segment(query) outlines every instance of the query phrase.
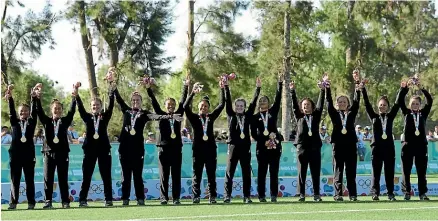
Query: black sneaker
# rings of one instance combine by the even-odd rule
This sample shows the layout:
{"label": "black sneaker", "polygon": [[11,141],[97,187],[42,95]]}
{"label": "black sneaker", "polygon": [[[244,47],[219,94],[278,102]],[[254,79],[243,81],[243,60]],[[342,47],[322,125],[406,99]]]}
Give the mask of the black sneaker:
{"label": "black sneaker", "polygon": [[357,198],[357,196],[351,196],[349,197],[350,201],[358,201]]}
{"label": "black sneaker", "polygon": [[66,202],[64,203],[62,203],[62,208],[70,208],[70,203]]}
{"label": "black sneaker", "polygon": [[314,195],[314,201],[317,202],[321,202],[322,200],[320,196],[321,195]]}
{"label": "black sneaker", "polygon": [[304,202],[305,200],[305,195],[300,194],[298,202],[299,201],[300,202]]}
{"label": "black sneaker", "polygon": [[377,195],[373,195],[372,198],[373,201],[379,201],[379,196]]}
{"label": "black sneaker", "polygon": [[425,195],[427,194],[423,194],[419,196],[420,200],[423,201],[429,201],[430,199]]}
{"label": "black sneaker", "polygon": [[137,205],[142,206],[146,205],[145,204],[145,201],[143,199],[139,199],[138,201],[137,199]]}
{"label": "black sneaker", "polygon": [[28,206],[28,210],[33,210],[35,208],[35,204],[29,203]]}
{"label": "black sneaker", "polygon": [[88,207],[87,201],[80,201],[79,203],[79,207]]}
{"label": "black sneaker", "polygon": [[344,201],[342,196],[336,196],[335,195],[334,200],[339,202]]}
{"label": "black sneaker", "polygon": [[273,196],[275,197],[271,197],[271,202],[276,203],[277,201],[277,197]]}
{"label": "black sneaker", "polygon": [[389,194],[388,197],[389,201],[396,201],[396,199],[394,195],[393,194]]}
{"label": "black sneaker", "polygon": [[123,205],[124,206],[128,206],[130,201],[128,200],[123,200],[122,206]]}
{"label": "black sneaker", "polygon": [[199,204],[200,202],[200,198],[199,197],[195,197],[194,199],[193,197],[193,203],[195,204]]}
{"label": "black sneaker", "polygon": [[262,203],[266,203],[267,201],[265,197],[261,197],[263,198],[259,198],[259,201]]}
{"label": "black sneaker", "polygon": [[253,202],[252,201],[249,197],[244,197],[243,201],[245,204],[249,204]]}
{"label": "black sneaker", "polygon": [[44,204],[43,209],[52,209],[53,208],[52,203],[53,202],[45,202],[45,206]]}
{"label": "black sneaker", "polygon": [[12,203],[10,204],[9,205],[8,210],[15,210],[17,206],[17,204]]}
{"label": "black sneaker", "polygon": [[106,200],[104,205],[105,207],[109,207],[113,206],[113,202],[110,200],[107,201]]}
{"label": "black sneaker", "polygon": [[181,203],[179,199],[174,199],[173,202],[174,205],[180,205]]}
{"label": "black sneaker", "polygon": [[230,203],[231,201],[231,197],[230,196],[226,196],[224,199],[224,203]]}
{"label": "black sneaker", "polygon": [[160,203],[162,205],[167,205],[168,203],[169,202],[165,199],[162,199]]}
{"label": "black sneaker", "polygon": [[216,204],[217,203],[216,198],[212,197],[210,198],[209,199],[209,203],[212,204]]}
{"label": "black sneaker", "polygon": [[410,200],[411,199],[411,195],[408,193],[404,195],[404,200]]}

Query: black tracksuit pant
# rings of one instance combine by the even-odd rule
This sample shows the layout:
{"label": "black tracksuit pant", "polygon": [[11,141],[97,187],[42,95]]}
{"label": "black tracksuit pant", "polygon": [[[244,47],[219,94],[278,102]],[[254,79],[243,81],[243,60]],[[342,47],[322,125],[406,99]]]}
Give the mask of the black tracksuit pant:
{"label": "black tracksuit pant", "polygon": [[44,153],[44,178],[45,202],[51,202],[53,197],[53,190],[55,170],[57,170],[58,176],[58,184],[60,191],[61,199],[62,203],[69,203],[70,201],[69,197],[68,184],[68,178],[69,158],[68,153]]}
{"label": "black tracksuit pant", "polygon": [[216,179],[217,156],[217,152],[216,148],[210,148],[208,147],[203,149],[197,149],[193,150],[193,172],[194,170],[193,176],[192,187],[194,198],[200,197],[201,193],[200,184],[201,184],[203,168],[205,164],[205,166],[208,179],[208,184],[207,188],[211,198],[217,198]]}
{"label": "black tracksuit pant", "polygon": [[181,185],[181,178],[182,156],[182,149],[179,147],[172,146],[167,146],[159,147],[159,160],[160,182],[160,198],[168,201],[169,199],[168,195],[169,183],[169,179],[170,173],[172,176],[172,196],[173,200],[180,199]]}
{"label": "black tracksuit pant", "polygon": [[224,189],[225,187],[225,195],[231,197],[232,192],[233,188],[233,179],[238,162],[240,161],[242,171],[243,187],[243,193],[244,197],[250,197],[251,181],[251,157],[250,146],[245,147],[241,145],[237,147],[236,145],[230,144],[228,146],[228,151],[227,164],[225,182]]}
{"label": "black tracksuit pant", "polygon": [[278,178],[279,168],[281,153],[278,149],[282,149],[281,145],[277,145],[277,149],[270,150],[257,151],[258,170],[258,174],[257,178],[258,182],[257,186],[258,196],[260,198],[266,198],[266,178],[268,169],[269,167],[270,179],[270,193],[271,197],[278,197]]}
{"label": "black tracksuit pant", "polygon": [[144,165],[144,155],[127,154],[125,155],[120,154],[119,157],[121,165],[122,171],[122,195],[121,200],[129,200],[130,196],[131,188],[131,179],[133,176],[136,199],[139,200],[145,200],[144,187],[142,173]]}
{"label": "black tracksuit pant", "polygon": [[310,171],[312,179],[313,187],[313,191],[314,195],[320,195],[320,182],[321,160],[321,148],[304,147],[300,145],[297,145],[297,155],[298,161],[297,159],[298,180],[297,193],[305,195],[306,186],[306,182],[307,168],[310,167]]}
{"label": "black tracksuit pant", "polygon": [[347,144],[338,144],[333,143],[333,161],[335,192],[335,196],[343,196],[343,179],[344,167],[345,165],[345,170],[347,182],[347,187],[350,197],[357,196],[356,176],[357,168],[357,149],[355,143]]}
{"label": "black tracksuit pant", "polygon": [[409,144],[405,141],[402,145],[401,155],[402,169],[402,190],[405,194],[411,192],[411,186],[410,177],[413,164],[415,159],[415,164],[417,172],[418,180],[418,185],[419,195],[426,194],[428,190],[427,187],[426,172],[427,168],[428,156],[427,145],[415,144]]}
{"label": "black tracksuit pant", "polygon": [[26,193],[28,204],[35,204],[35,185],[34,181],[35,165],[35,156],[28,156],[30,157],[22,156],[10,156],[10,174],[11,178],[10,203],[17,204],[19,199],[20,185],[21,176],[23,170],[26,184]]}
{"label": "black tracksuit pant", "polygon": [[395,149],[392,144],[392,147],[388,146],[382,146],[378,146],[372,147],[372,184],[371,193],[378,196],[380,195],[380,181],[382,168],[384,164],[385,183],[386,181],[387,193],[389,195],[394,195],[394,183],[395,161]]}
{"label": "black tracksuit pant", "polygon": [[83,176],[83,180],[79,196],[79,201],[87,201],[87,198],[91,183],[92,177],[97,160],[98,162],[99,170],[103,181],[104,189],[105,201],[113,201],[112,192],[112,184],[111,173],[112,161],[110,149],[105,151],[88,151],[84,153],[84,157],[82,166]]}

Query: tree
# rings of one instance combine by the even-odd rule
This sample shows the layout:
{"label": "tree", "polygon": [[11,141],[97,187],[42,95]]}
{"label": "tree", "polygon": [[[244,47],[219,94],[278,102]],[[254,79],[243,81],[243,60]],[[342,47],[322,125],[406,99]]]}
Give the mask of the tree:
{"label": "tree", "polygon": [[290,19],[291,1],[286,2],[287,7],[285,8],[284,17],[284,39],[283,43],[284,45],[283,72],[284,78],[284,82],[282,94],[282,127],[281,125],[282,132],[281,132],[287,141],[291,132],[291,99],[289,91],[290,75],[291,70],[290,43],[290,36],[291,28]]}
{"label": "tree", "polygon": [[[14,18],[7,15],[7,7],[14,7],[14,2],[7,0],[4,7],[2,18],[2,26],[1,30],[3,35],[1,39],[1,58],[2,84],[8,84],[11,77],[8,73],[8,69],[12,67],[20,67],[26,64],[16,56],[17,51],[26,51],[34,58],[38,57],[41,53],[41,47],[46,44],[49,44],[49,48],[53,49],[55,42],[52,36],[52,26],[58,19],[51,11],[51,6],[48,2],[42,12],[38,14],[34,13],[32,10],[28,10],[24,17],[20,15]],[[20,7],[26,7],[21,2],[17,1]]]}

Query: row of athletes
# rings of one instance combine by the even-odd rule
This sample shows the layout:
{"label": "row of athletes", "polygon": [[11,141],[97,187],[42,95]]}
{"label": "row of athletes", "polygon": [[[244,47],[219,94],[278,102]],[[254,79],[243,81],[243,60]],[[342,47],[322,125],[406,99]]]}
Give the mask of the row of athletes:
{"label": "row of athletes", "polygon": [[[142,109],[142,97],[137,91],[131,94],[131,107],[124,102],[113,82],[109,87],[109,106],[102,112],[102,102],[98,97],[91,100],[91,114],[86,111],[78,93],[79,82],[73,86],[72,101],[67,115],[62,117],[63,105],[55,98],[50,105],[51,117],[45,114],[41,105],[42,84],[38,84],[31,90],[32,105],[20,104],[18,117],[12,96],[12,86],[8,87],[6,94],[9,104],[13,140],[10,148],[11,194],[10,209],[15,209],[18,201],[21,171],[24,171],[29,209],[33,209],[35,205],[34,169],[35,165],[35,151],[32,139],[38,116],[45,130],[47,145],[43,147],[44,163],[44,178],[45,204],[42,208],[52,208],[52,201],[54,174],[57,168],[62,207],[66,208],[70,207],[68,188],[69,144],[67,137],[67,128],[71,123],[77,106],[81,117],[86,125],[86,139],[83,145],[84,156],[83,163],[83,178],[78,205],[86,208],[92,175],[97,160],[104,187],[105,206],[112,206],[111,157],[109,137],[106,132],[116,99],[123,113],[123,124],[120,136],[119,157],[122,170],[122,197],[123,205],[129,205],[132,177],[138,205],[144,205],[144,188],[142,175],[144,160],[143,130],[147,121],[158,120],[160,133],[157,143],[159,158],[161,204],[168,204],[168,193],[169,174],[172,174],[172,198],[174,204],[180,204],[182,149],[182,142],[180,133],[182,116],[185,113],[193,128],[194,135],[193,148],[193,203],[200,203],[202,171],[205,165],[208,179],[209,202],[213,204],[217,202],[216,182],[217,148],[213,134],[214,122],[225,107],[228,119],[229,134],[224,203],[231,203],[232,182],[238,161],[242,167],[244,203],[251,203],[250,194],[251,183],[250,148],[251,144],[250,135],[256,142],[256,153],[258,164],[257,189],[259,201],[266,202],[265,185],[268,168],[270,173],[270,188],[271,202],[276,202],[278,193],[278,176],[283,137],[277,130],[277,120],[280,107],[284,76],[280,75],[274,100],[271,106],[268,96],[259,96],[262,82],[257,77],[255,93],[247,108],[246,101],[241,98],[234,100],[234,110],[227,77],[220,78],[220,101],[218,106],[210,112],[210,102],[207,96],[203,97],[198,104],[198,113],[193,113],[191,107],[194,96],[201,92],[203,86],[198,83],[194,84],[192,91],[188,95],[189,78],[185,79],[181,97],[178,106],[174,98],[166,98],[163,111],[152,90],[150,81],[142,81],[152,102],[155,114]],[[407,82],[402,82],[396,101],[390,109],[388,97],[382,96],[378,101],[378,113],[375,112],[368,98],[364,83],[357,70],[353,74],[355,87],[354,98],[351,103],[347,96],[338,96],[333,104],[329,80],[326,74],[318,84],[320,92],[317,104],[307,97],[298,102],[294,81],[289,84],[292,101],[292,111],[297,122],[297,138],[295,142],[298,160],[298,184],[297,191],[300,195],[299,201],[305,201],[305,185],[307,168],[310,167],[312,177],[315,201],[320,201],[321,140],[318,132],[325,97],[329,115],[333,124],[332,140],[335,193],[333,198],[337,201],[343,201],[342,183],[345,166],[349,198],[353,201],[357,200],[356,178],[357,154],[354,124],[359,107],[361,91],[364,98],[367,113],[373,124],[372,157],[373,172],[372,177],[372,188],[373,200],[378,200],[380,193],[379,181],[382,168],[385,163],[385,176],[389,200],[394,200],[394,184],[395,150],[393,137],[386,134],[392,134],[393,121],[400,108],[404,116],[404,137],[401,156],[403,176],[402,187],[405,200],[409,200],[411,191],[410,176],[414,157],[417,170],[420,199],[428,201],[426,176],[427,160],[427,143],[425,131],[425,124],[432,105],[432,97],[421,85],[417,77],[412,78]],[[409,108],[405,105],[405,98],[410,86],[418,86],[426,98],[426,104],[421,109],[421,98],[417,96],[410,97]],[[115,70],[111,68],[107,74],[113,75]],[[255,113],[256,106],[259,111]]]}

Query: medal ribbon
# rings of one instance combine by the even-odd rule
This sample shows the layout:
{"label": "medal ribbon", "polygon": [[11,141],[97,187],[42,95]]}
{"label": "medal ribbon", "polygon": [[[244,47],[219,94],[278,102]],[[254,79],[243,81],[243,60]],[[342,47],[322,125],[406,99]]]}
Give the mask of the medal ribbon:
{"label": "medal ribbon", "polygon": [[131,118],[131,129],[133,129],[135,125],[135,123],[137,119],[140,115],[140,113],[141,112],[137,111],[134,116],[134,111],[132,111],[130,112]]}
{"label": "medal ribbon", "polygon": [[174,123],[175,119],[171,118],[173,119],[169,119],[169,121],[171,129],[171,133],[175,133],[174,130]]}
{"label": "medal ribbon", "polygon": [[25,137],[26,130],[28,123],[28,122],[26,119],[24,123],[20,120],[20,125],[22,136],[23,137]]}
{"label": "medal ribbon", "polygon": [[208,114],[207,113],[206,118],[205,122],[201,115],[199,115],[202,125],[204,136],[208,135],[207,134],[207,127],[209,119]]}
{"label": "medal ribbon", "polygon": [[57,137],[59,129],[59,126],[61,121],[59,118],[55,123],[55,120],[52,121],[52,122],[54,126],[54,136]]}
{"label": "medal ribbon", "polygon": [[99,115],[96,119],[95,115],[93,115],[93,119],[94,125],[95,133],[98,134],[98,130],[101,118],[101,115]]}
{"label": "medal ribbon", "polygon": [[305,115],[304,118],[308,127],[309,131],[310,133],[312,129],[312,115],[309,116]]}
{"label": "medal ribbon", "polygon": [[241,133],[243,134],[244,132],[244,126],[245,120],[245,116],[239,117],[238,115],[237,117],[238,125],[239,125]]}
{"label": "medal ribbon", "polygon": [[342,123],[343,128],[346,128],[347,119],[349,112],[347,111],[345,112],[345,116],[343,116],[341,110],[339,113]]}
{"label": "medal ribbon", "polygon": [[266,119],[262,113],[260,113],[262,119],[264,124],[265,131],[267,131],[268,126],[268,122],[269,114],[267,110],[266,115]]}
{"label": "medal ribbon", "polygon": [[418,129],[419,127],[419,122],[420,114],[419,112],[413,113],[415,112],[410,113],[412,114],[414,120],[416,131],[420,130]]}
{"label": "medal ribbon", "polygon": [[387,124],[387,119],[388,119],[386,115],[385,116],[383,119],[382,116],[379,116],[379,117],[381,121],[382,126],[383,134],[386,134]]}

